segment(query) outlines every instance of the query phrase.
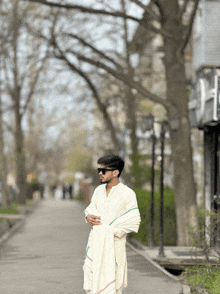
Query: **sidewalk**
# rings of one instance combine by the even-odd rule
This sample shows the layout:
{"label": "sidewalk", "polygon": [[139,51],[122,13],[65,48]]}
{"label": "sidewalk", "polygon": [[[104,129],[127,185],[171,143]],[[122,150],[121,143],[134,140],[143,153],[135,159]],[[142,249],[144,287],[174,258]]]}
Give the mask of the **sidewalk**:
{"label": "sidewalk", "polygon": [[[84,208],[78,201],[44,200],[39,205],[37,209],[27,218],[23,227],[17,233],[4,243],[0,244],[0,293],[9,294],[78,294],[86,294],[83,290],[83,273],[82,269],[88,235],[90,230],[89,225],[84,222],[83,213]],[[143,252],[136,249],[129,243],[127,247],[128,263],[128,287],[124,289],[123,294],[182,294],[182,287],[177,278],[168,275],[149,259],[143,256]]]}

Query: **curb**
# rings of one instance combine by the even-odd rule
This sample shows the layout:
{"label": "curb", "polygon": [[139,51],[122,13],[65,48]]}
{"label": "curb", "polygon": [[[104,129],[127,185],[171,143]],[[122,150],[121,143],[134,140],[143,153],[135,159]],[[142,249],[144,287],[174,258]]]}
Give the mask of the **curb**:
{"label": "curb", "polygon": [[20,229],[22,228],[25,222],[25,218],[24,220],[19,221],[14,225],[13,226],[13,227],[7,230],[0,238],[0,245],[1,245],[5,242],[11,237]]}
{"label": "curb", "polygon": [[0,238],[0,246],[5,242],[11,237],[24,226],[26,218],[37,208],[40,202],[33,202],[30,206],[25,208],[24,213],[21,213],[24,215],[24,219],[21,220],[17,222],[4,233]]}
{"label": "curb", "polygon": [[136,240],[132,238],[127,238],[127,245],[133,250],[137,253],[142,256],[149,262],[156,267],[166,275],[168,276],[177,282],[179,282],[181,286],[181,288],[178,294],[191,294],[191,291],[189,286],[187,285],[183,285],[179,279],[178,278],[167,271],[162,267],[145,254],[143,253],[144,249],[144,247],[141,243]]}

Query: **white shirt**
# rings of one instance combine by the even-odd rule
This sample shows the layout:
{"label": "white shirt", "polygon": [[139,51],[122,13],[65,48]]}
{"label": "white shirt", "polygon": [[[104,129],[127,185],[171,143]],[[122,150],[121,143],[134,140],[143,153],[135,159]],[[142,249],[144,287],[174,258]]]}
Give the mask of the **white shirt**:
{"label": "white shirt", "polygon": [[104,221],[109,224],[112,220],[118,217],[127,211],[132,208],[137,207],[137,203],[136,196],[135,192],[127,186],[121,183],[117,185],[112,187],[107,197],[106,190],[106,184],[99,185],[95,190],[93,195],[91,201],[90,205],[86,208],[84,212],[86,216],[89,214],[89,209],[91,206],[97,209],[98,213],[101,217],[101,222]]}
{"label": "white shirt", "polygon": [[[90,203],[88,207],[84,211],[86,216],[90,214],[94,214],[97,216],[101,216],[101,223],[109,225],[117,218],[118,218],[124,214],[129,211],[135,211],[137,207],[137,203],[136,196],[135,192],[127,186],[121,183],[117,185],[112,187],[107,197],[106,190],[106,184],[99,185],[95,190]],[[125,245],[127,232],[134,231],[132,230],[124,230],[113,228],[114,232],[114,247],[116,267],[115,269],[116,279],[116,290],[121,289],[127,286],[127,262]],[[92,286],[90,282],[90,274],[85,272],[84,285],[84,290],[91,290]],[[88,262],[91,261],[87,259]],[[90,235],[91,238],[91,232]]]}

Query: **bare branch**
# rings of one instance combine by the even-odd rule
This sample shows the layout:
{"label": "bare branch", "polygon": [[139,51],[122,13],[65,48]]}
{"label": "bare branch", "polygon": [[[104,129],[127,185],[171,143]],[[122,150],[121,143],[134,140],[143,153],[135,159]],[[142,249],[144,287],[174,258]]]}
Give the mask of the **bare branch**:
{"label": "bare branch", "polygon": [[23,108],[22,115],[24,115],[28,107],[30,101],[34,93],[36,86],[37,83],[39,79],[40,73],[41,73],[46,59],[47,59],[48,55],[48,53],[46,53],[46,54],[43,59],[42,58],[41,64],[35,74],[33,81],[31,83],[31,87],[29,92],[27,96],[27,98],[25,104]]}
{"label": "bare branch", "polygon": [[152,24],[148,22],[145,18],[140,19],[123,13],[119,11],[113,12],[111,12],[104,10],[95,9],[79,5],[62,4],[54,3],[56,2],[51,2],[44,0],[25,0],[23,1],[40,3],[47,6],[61,8],[77,10],[84,13],[95,14],[122,18],[131,20],[139,23],[144,26],[147,30],[153,31],[155,33],[162,34],[167,37],[175,39],[175,37],[165,30],[156,27]]}
{"label": "bare branch", "polygon": [[184,2],[180,10],[180,19],[181,19],[186,10],[188,4],[190,0],[184,0]]}
{"label": "bare branch", "polygon": [[56,46],[60,54],[60,57],[56,56],[60,59],[64,60],[67,64],[70,69],[75,72],[83,78],[86,82],[92,92],[98,106],[98,107],[102,114],[107,126],[110,131],[111,137],[114,144],[118,152],[119,150],[119,143],[116,135],[114,126],[112,121],[107,111],[106,107],[102,102],[97,90],[95,86],[91,80],[85,72],[84,72],[79,68],[74,65],[65,55],[60,48],[56,42]]}
{"label": "bare branch", "polygon": [[[22,111],[22,115],[24,115],[27,109],[35,90],[40,75],[43,69],[43,67],[49,55],[50,44],[47,42],[47,46],[48,46],[44,57],[39,61],[40,65],[38,69],[35,72],[35,74],[33,80],[31,81],[30,90],[27,96],[27,98],[24,106]],[[39,32],[35,33],[26,21],[26,26],[29,32],[34,35],[43,39],[47,41],[49,41],[49,40],[40,33]],[[57,19],[55,16],[55,18],[52,25],[51,32],[53,35],[54,28]]]}
{"label": "bare branch", "polygon": [[102,57],[108,61],[109,61],[115,65],[116,67],[121,68],[121,67],[116,61],[105,54],[104,53],[93,46],[80,37],[75,34],[69,33],[71,34],[66,34],[64,35],[70,36],[80,41],[80,43],[81,43],[86,46],[90,48],[96,53],[100,55]]}
{"label": "bare branch", "polygon": [[183,43],[181,47],[180,52],[183,53],[185,48],[187,45],[192,32],[193,24],[195,17],[198,6],[200,0],[195,0],[194,3],[195,1],[193,9],[191,13],[190,19],[187,32]]}
{"label": "bare branch", "polygon": [[152,10],[147,6],[149,5],[145,5],[138,0],[129,0],[132,2],[136,4],[143,9],[144,9],[144,11],[151,15],[155,21],[156,20],[159,21],[160,19],[158,15]]}
{"label": "bare branch", "polygon": [[[7,91],[9,94],[13,102],[14,104],[15,102],[13,98],[13,91],[11,83],[10,85],[11,78],[10,80],[10,76],[7,65],[8,63],[6,58],[3,58],[3,67],[4,77],[5,87],[7,90]],[[13,105],[12,107],[14,107]]]}
{"label": "bare branch", "polygon": [[[20,25],[20,21],[18,15],[18,9],[19,1],[16,1],[14,6],[12,14],[13,16],[13,27],[14,25],[13,38],[12,44],[13,60],[14,65],[13,68],[13,75],[14,91],[19,92],[20,87],[19,82],[19,77],[18,58],[18,42],[19,32],[21,27]],[[13,94],[12,97],[14,99],[15,103],[17,102],[15,97]]]}
{"label": "bare branch", "polygon": [[138,22],[141,20],[137,18],[132,16],[126,15],[120,11],[112,12],[100,9],[95,9],[79,5],[64,4],[60,4],[55,2],[52,2],[44,0],[25,0],[23,1],[40,3],[44,5],[46,5],[52,7],[63,8],[68,9],[77,10],[84,13],[95,14],[105,15],[110,16],[116,17],[125,18]]}
{"label": "bare branch", "polygon": [[0,112],[3,114],[4,114],[10,111],[13,111],[14,107],[15,106],[9,106],[3,109],[3,107]]}
{"label": "bare branch", "polygon": [[150,92],[146,89],[139,83],[130,78],[129,75],[126,74],[113,69],[106,65],[98,61],[96,61],[79,54],[79,53],[72,51],[71,52],[72,54],[76,56],[80,60],[95,66],[99,68],[103,69],[108,72],[113,76],[118,79],[122,81],[126,84],[130,86],[132,88],[134,88],[143,95],[149,99],[156,102],[161,104],[166,108],[171,107],[170,103],[166,100],[165,100],[158,96]]}
{"label": "bare branch", "polygon": [[15,132],[14,128],[5,121],[3,123],[4,127],[5,126],[7,130],[8,131],[13,134],[15,134]]}
{"label": "bare branch", "polygon": [[140,25],[144,26],[145,29],[153,32],[157,34],[161,34],[170,38],[174,39],[175,37],[168,32],[164,29],[160,28],[157,28],[148,21],[147,19],[143,18],[140,22],[139,20]]}

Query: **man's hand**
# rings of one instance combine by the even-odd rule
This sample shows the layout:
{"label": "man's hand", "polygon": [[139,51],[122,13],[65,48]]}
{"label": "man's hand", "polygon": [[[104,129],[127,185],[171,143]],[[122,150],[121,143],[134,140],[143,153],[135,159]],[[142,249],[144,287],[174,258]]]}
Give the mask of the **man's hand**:
{"label": "man's hand", "polygon": [[100,219],[102,218],[99,216],[92,215],[88,215],[87,218],[88,223],[92,226],[96,225],[100,225],[101,223]]}

